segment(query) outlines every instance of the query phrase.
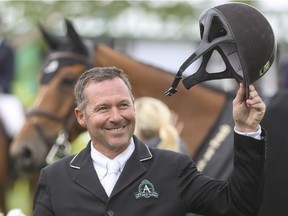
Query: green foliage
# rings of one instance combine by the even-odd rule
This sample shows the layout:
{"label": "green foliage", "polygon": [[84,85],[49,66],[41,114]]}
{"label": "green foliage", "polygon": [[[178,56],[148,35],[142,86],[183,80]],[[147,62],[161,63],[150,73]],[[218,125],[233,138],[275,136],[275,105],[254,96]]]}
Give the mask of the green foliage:
{"label": "green foliage", "polygon": [[7,204],[8,210],[15,209],[15,208],[20,209],[21,209],[26,216],[28,216],[32,215],[32,207],[33,199],[30,190],[29,183],[27,179],[19,179],[14,185],[14,187],[9,188],[9,190],[7,192]]}
{"label": "green foliage", "polygon": [[41,67],[40,66],[42,61],[41,56],[41,48],[39,42],[35,41],[24,45],[16,49],[16,75],[13,84],[13,93],[18,96],[24,107],[26,108],[31,106],[37,92],[38,77],[40,76],[39,72]]}
{"label": "green foliage", "polygon": [[[63,20],[64,17],[73,20],[79,18],[92,21],[101,20],[106,23],[115,22],[120,15],[125,16],[129,11],[134,10],[141,11],[149,16],[158,17],[162,23],[168,22],[169,23],[174,21],[185,28],[183,25],[187,25],[186,20],[190,20],[197,19],[202,9],[198,8],[200,6],[205,8],[205,5],[209,5],[209,1],[204,1],[200,3],[193,5],[187,1],[61,1],[56,0],[52,1],[6,1],[0,2],[0,8],[10,8],[2,12],[4,17],[7,13],[11,18],[7,31],[11,34],[19,34],[17,32],[28,31],[31,35],[39,22],[51,28],[57,29],[60,23],[59,20]],[[102,35],[108,35],[108,29],[104,29]]]}

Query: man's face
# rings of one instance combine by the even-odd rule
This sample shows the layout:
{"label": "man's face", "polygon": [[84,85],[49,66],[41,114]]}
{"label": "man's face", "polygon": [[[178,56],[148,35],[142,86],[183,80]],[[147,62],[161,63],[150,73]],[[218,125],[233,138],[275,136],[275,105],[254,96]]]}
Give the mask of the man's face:
{"label": "man's face", "polygon": [[87,104],[83,113],[77,109],[75,111],[78,121],[82,126],[87,128],[93,142],[94,147],[103,154],[109,157],[109,155],[113,157],[122,152],[126,149],[134,132],[135,126],[135,113],[133,101],[128,88],[120,78],[113,78],[115,79],[98,82],[91,82],[85,87],[84,93],[87,99]]}

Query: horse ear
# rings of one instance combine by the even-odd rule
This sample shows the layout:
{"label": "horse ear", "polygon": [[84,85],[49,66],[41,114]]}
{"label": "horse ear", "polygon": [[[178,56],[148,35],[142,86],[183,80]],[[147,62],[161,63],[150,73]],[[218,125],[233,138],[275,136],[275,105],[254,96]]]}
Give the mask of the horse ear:
{"label": "horse ear", "polygon": [[71,21],[67,19],[65,19],[66,26],[67,30],[67,35],[69,38],[75,49],[82,54],[87,55],[88,55],[88,51],[86,47],[81,38],[74,28],[74,27]]}
{"label": "horse ear", "polygon": [[43,26],[39,23],[38,22],[38,27],[42,35],[50,48],[50,49],[55,50],[60,46],[61,42],[58,37],[55,36],[45,30]]}

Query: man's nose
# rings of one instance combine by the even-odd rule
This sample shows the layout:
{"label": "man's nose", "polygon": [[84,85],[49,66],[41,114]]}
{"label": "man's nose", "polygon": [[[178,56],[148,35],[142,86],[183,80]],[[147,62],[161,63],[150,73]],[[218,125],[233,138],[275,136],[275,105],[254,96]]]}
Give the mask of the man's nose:
{"label": "man's nose", "polygon": [[112,108],[111,111],[110,116],[110,120],[115,121],[117,121],[121,119],[122,117],[118,109],[116,108]]}

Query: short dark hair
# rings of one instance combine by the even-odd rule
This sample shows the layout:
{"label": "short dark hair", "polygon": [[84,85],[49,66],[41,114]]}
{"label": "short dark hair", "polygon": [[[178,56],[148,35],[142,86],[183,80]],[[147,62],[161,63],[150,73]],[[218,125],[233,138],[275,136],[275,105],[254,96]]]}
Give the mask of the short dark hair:
{"label": "short dark hair", "polygon": [[74,90],[74,94],[76,99],[76,103],[79,109],[83,110],[87,103],[87,101],[84,94],[84,90],[87,85],[88,84],[92,82],[101,82],[106,80],[110,80],[116,77],[118,77],[123,80],[123,81],[126,85],[128,88],[132,98],[133,98],[131,85],[126,75],[122,69],[113,66],[111,67],[95,67],[88,70],[83,73],[80,77],[76,83]]}

